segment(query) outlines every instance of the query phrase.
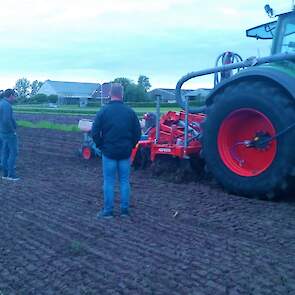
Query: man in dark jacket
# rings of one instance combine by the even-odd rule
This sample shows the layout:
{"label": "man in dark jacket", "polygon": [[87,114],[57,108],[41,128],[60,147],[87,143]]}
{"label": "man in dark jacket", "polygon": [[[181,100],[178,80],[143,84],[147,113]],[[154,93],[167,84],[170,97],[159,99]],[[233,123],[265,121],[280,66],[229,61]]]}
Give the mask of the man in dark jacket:
{"label": "man in dark jacket", "polygon": [[99,212],[97,217],[113,217],[114,195],[114,189],[116,174],[118,173],[120,185],[121,203],[121,216],[129,216],[130,185],[129,181],[130,169],[130,158],[132,150],[136,145],[140,138],[141,134],[141,130],[139,121],[134,111],[123,103],[123,87],[118,83],[113,83],[110,91],[111,101],[97,113],[92,129],[92,136],[97,146],[102,152],[102,158],[104,182],[103,186],[104,198],[104,208]]}
{"label": "man in dark jacket", "polygon": [[18,146],[16,132],[16,122],[14,118],[12,107],[11,105],[16,98],[16,92],[12,89],[6,89],[3,95],[3,99],[0,100],[0,138],[2,142],[2,156],[1,154],[2,160],[3,174],[2,179],[5,179],[15,181],[20,180],[16,175],[15,169],[15,165],[18,152]]}

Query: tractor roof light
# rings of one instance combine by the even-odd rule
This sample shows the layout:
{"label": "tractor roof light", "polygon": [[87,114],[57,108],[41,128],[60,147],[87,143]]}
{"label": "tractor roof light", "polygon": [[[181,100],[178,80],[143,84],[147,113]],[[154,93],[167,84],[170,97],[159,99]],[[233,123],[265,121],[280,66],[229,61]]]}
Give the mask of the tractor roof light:
{"label": "tractor roof light", "polygon": [[269,4],[266,4],[264,7],[264,8],[266,12],[270,18],[274,17],[274,12],[272,8],[271,8]]}

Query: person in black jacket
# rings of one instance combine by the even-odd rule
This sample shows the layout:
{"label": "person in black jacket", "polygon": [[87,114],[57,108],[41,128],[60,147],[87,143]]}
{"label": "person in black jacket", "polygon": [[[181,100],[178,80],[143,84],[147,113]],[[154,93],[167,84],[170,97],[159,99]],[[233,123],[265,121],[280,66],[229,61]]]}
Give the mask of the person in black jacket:
{"label": "person in black jacket", "polygon": [[113,217],[114,195],[114,188],[117,173],[119,177],[121,201],[121,216],[129,216],[130,186],[129,180],[130,170],[130,158],[132,150],[135,147],[141,136],[141,130],[139,121],[134,111],[129,107],[123,103],[123,87],[118,83],[113,83],[110,92],[111,99],[109,103],[103,107],[97,114],[92,127],[92,136],[95,143],[102,153],[102,161],[104,182],[103,186],[104,200],[104,208],[98,213],[97,217]]}

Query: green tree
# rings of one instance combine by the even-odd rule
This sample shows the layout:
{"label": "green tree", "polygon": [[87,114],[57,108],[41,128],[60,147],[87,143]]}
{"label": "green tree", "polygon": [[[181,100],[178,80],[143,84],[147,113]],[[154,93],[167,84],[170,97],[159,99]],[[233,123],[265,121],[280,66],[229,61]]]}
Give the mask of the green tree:
{"label": "green tree", "polygon": [[143,101],[147,100],[147,95],[146,91],[142,87],[135,84],[136,83],[130,83],[132,84],[128,85],[125,91],[124,97],[126,100],[127,101],[134,101],[132,102],[139,101]]}
{"label": "green tree", "polygon": [[151,85],[148,77],[143,75],[140,75],[138,79],[138,85],[142,87],[146,92],[151,88]]}
{"label": "green tree", "polygon": [[123,77],[119,77],[121,78],[117,78],[112,82],[119,83],[123,86],[124,90],[124,100],[127,101],[144,101],[148,99],[148,97],[145,89],[140,85],[136,84],[131,80],[127,78]]}
{"label": "green tree", "polygon": [[27,97],[29,94],[30,85],[30,81],[29,80],[25,78],[21,78],[16,81],[15,88],[19,96],[23,97]]}
{"label": "green tree", "polygon": [[38,91],[41,87],[43,84],[44,83],[37,80],[33,81],[30,85],[31,89],[31,91],[30,95],[32,96],[36,95]]}
{"label": "green tree", "polygon": [[127,87],[132,83],[133,83],[132,80],[129,79],[124,77],[120,77],[118,78],[117,78],[112,82],[116,83],[120,83],[123,87],[125,91]]}

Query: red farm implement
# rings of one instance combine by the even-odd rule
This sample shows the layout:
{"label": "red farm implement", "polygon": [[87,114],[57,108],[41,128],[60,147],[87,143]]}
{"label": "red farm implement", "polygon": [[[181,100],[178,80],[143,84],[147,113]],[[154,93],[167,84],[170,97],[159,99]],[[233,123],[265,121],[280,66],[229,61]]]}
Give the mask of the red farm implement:
{"label": "red farm implement", "polygon": [[168,155],[173,157],[177,157],[181,159],[185,159],[192,155],[199,154],[201,147],[201,145],[198,139],[201,133],[200,123],[204,118],[204,114],[187,114],[183,111],[179,112],[174,112],[170,111],[161,117],[158,125],[153,128],[151,128],[147,134],[143,136],[143,141],[142,139],[133,151],[132,155],[132,159],[134,159],[138,149],[145,148],[150,149],[150,160],[154,161],[158,155]]}
{"label": "red farm implement", "polygon": [[[156,123],[142,136],[142,140],[138,143],[132,154],[131,159],[135,168],[144,168],[152,163],[153,171],[157,174],[164,172],[176,173],[174,174],[182,179],[186,177],[184,174],[188,172],[188,166],[195,167],[197,163],[195,161],[201,150],[201,144],[199,139],[201,134],[201,129],[200,125],[206,115],[200,114],[190,114],[183,111],[177,112],[170,111],[162,116],[161,116],[160,120],[156,120]],[[145,119],[146,125],[151,125],[149,120],[152,114],[149,114]]]}

